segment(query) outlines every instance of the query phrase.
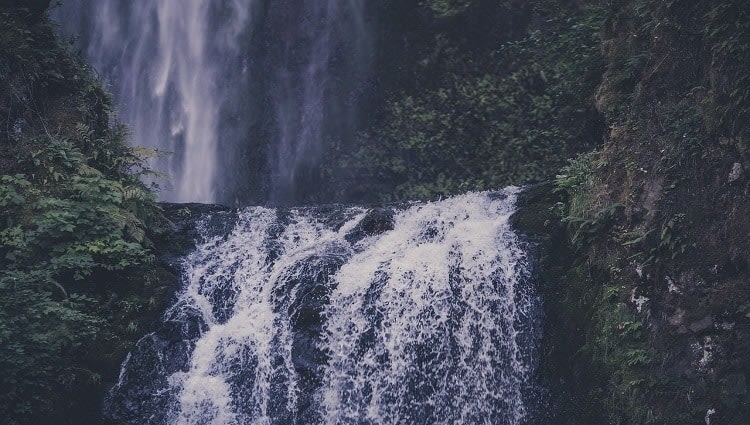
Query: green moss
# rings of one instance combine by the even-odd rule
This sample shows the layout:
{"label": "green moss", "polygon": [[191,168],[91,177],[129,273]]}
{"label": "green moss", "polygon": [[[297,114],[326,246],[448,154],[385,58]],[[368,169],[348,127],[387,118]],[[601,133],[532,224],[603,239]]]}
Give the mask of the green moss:
{"label": "green moss", "polygon": [[[578,351],[559,350],[559,361],[572,363],[574,369],[569,376],[576,391],[569,397],[569,423],[702,423],[709,408],[717,409],[711,421],[741,424],[747,416],[748,405],[743,396],[727,396],[729,382],[739,382],[747,373],[746,330],[722,328],[715,322],[746,323],[746,317],[734,312],[750,295],[743,283],[747,278],[747,240],[736,236],[748,230],[748,220],[726,215],[726,211],[747,209],[746,182],[727,184],[727,174],[733,162],[747,163],[741,146],[748,127],[729,117],[741,117],[747,103],[742,90],[736,91],[738,63],[747,63],[744,53],[746,4],[732,0],[715,3],[628,1],[610,5],[603,46],[609,66],[597,94],[598,108],[605,113],[610,130],[604,145],[596,152],[573,161],[557,180],[558,192],[567,199],[555,208],[568,225],[569,237],[576,250],[576,258],[560,280],[565,289],[552,298],[551,310],[564,317],[562,338],[574,341]],[[593,398],[604,418],[582,420],[576,409],[585,410]],[[739,48],[717,61],[715,47],[728,39]],[[722,28],[737,27],[737,32],[712,38],[706,28]],[[700,366],[704,350],[722,352]],[[640,312],[634,299],[649,297]],[[619,204],[618,215],[601,214]],[[583,335],[576,339],[569,336],[576,330]],[[714,94],[725,93],[719,102]]]}

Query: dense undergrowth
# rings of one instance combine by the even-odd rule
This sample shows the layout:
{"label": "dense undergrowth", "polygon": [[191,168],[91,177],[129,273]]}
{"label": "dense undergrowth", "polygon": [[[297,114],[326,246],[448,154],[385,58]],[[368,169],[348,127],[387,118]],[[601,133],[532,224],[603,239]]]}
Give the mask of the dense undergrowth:
{"label": "dense undergrowth", "polygon": [[422,2],[396,17],[388,17],[396,22],[408,19],[412,23],[408,30],[395,26],[388,31],[402,36],[404,41],[394,39],[380,59],[386,72],[382,79],[383,101],[372,124],[352,143],[333,144],[329,171],[335,198],[387,201],[403,199],[427,199],[472,190],[484,190],[551,179],[569,157],[596,146],[601,140],[601,120],[592,103],[605,66],[599,47],[601,5],[548,0],[528,3],[515,1],[492,2],[479,0],[452,2],[435,0]]}
{"label": "dense undergrowth", "polygon": [[579,384],[571,394],[573,411],[588,412],[589,420],[620,424],[750,423],[750,394],[746,383],[750,372],[750,328],[748,275],[750,222],[742,212],[749,209],[747,178],[743,174],[750,164],[746,145],[749,135],[750,86],[746,78],[750,63],[750,5],[740,1],[695,2],[613,1],[605,14],[602,44],[608,67],[597,93],[597,106],[606,118],[609,130],[603,147],[574,160],[556,181],[557,190],[566,200],[557,211],[577,250],[576,260],[564,275],[560,309],[568,319],[568,334],[581,333],[580,350],[563,357],[587,372],[567,378]]}
{"label": "dense undergrowth", "polygon": [[0,138],[0,216],[0,371],[0,415],[5,423],[81,423],[79,418],[96,416],[103,387],[113,379],[120,361],[154,310],[160,307],[158,287],[165,271],[155,263],[150,238],[164,230],[165,223],[151,189],[140,181],[148,171],[143,158],[154,153],[126,146],[127,130],[114,120],[110,98],[89,68],[55,36],[49,19],[26,8],[11,5],[0,7]]}

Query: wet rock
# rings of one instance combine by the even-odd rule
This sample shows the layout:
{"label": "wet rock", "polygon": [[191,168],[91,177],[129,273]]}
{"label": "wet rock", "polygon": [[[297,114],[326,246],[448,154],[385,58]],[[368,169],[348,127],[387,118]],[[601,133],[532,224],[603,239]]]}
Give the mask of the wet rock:
{"label": "wet rock", "polygon": [[712,421],[711,422],[711,417],[716,413],[716,409],[712,408],[711,408],[709,409],[708,409],[704,418],[706,425],[711,425]]}
{"label": "wet rock", "polygon": [[337,272],[347,259],[347,250],[340,246],[330,246],[327,254],[313,255],[295,264],[281,275],[274,291],[274,311],[279,312],[286,309],[295,330],[303,329],[317,324],[310,312],[323,310],[328,301],[329,292],[333,289],[329,279]]}
{"label": "wet rock", "polygon": [[169,203],[160,203],[165,218],[169,220],[169,230],[162,235],[156,235],[153,239],[156,251],[160,253],[159,260],[176,272],[181,269],[181,261],[188,253],[192,251],[200,240],[199,226],[210,228],[218,235],[224,236],[230,233],[237,219],[237,212],[220,205],[209,205],[190,203],[185,204]]}
{"label": "wet rock", "polygon": [[689,325],[689,329],[694,333],[699,333],[713,327],[713,318],[709,315],[698,321],[694,322]]}
{"label": "wet rock", "polygon": [[668,287],[668,292],[671,293],[679,295],[683,294],[682,293],[682,291],[679,286],[677,286],[673,280],[668,275],[665,279],[667,283]]}
{"label": "wet rock", "polygon": [[718,323],[716,327],[721,330],[728,331],[733,330],[736,324],[733,322],[721,322],[723,323]]}
{"label": "wet rock", "polygon": [[748,393],[746,378],[744,374],[732,374],[721,380],[722,388],[722,392],[726,394],[738,396],[742,396]]}
{"label": "wet rock", "polygon": [[174,402],[175,390],[169,383],[169,377],[178,372],[185,372],[189,370],[190,358],[195,345],[195,340],[209,328],[198,310],[189,306],[177,306],[168,313],[168,317],[160,323],[154,333],[144,336],[130,353],[123,367],[119,381],[109,394],[104,406],[105,415],[115,423],[130,424],[152,424],[169,422],[165,415],[169,406]]}
{"label": "wet rock", "polygon": [[345,236],[346,241],[353,244],[367,237],[380,234],[394,229],[394,214],[392,210],[384,208],[376,208],[369,211],[365,217]]}
{"label": "wet rock", "polygon": [[299,262],[282,275],[274,293],[276,308],[279,312],[285,309],[289,317],[293,339],[291,350],[291,359],[298,377],[297,385],[300,391],[297,401],[297,415],[301,423],[320,423],[314,397],[323,380],[323,367],[327,362],[327,353],[318,345],[325,320],[323,313],[329,301],[330,291],[335,287],[331,279],[346,261],[348,250],[340,246],[330,246],[327,254],[311,256]]}
{"label": "wet rock", "polygon": [[141,339],[127,359],[118,383],[105,401],[104,412],[105,417],[115,423],[130,424],[144,424],[167,423],[166,413],[168,406],[174,403],[176,395],[169,385],[168,377],[177,372],[186,371],[189,366],[190,355],[194,347],[192,343],[181,341],[171,341],[163,339],[156,334],[151,334]]}
{"label": "wet rock", "polygon": [[736,181],[742,178],[743,174],[743,168],[740,162],[735,162],[733,165],[728,177],[728,181],[731,183]]}
{"label": "wet rock", "polygon": [[673,326],[679,326],[683,325],[684,321],[685,313],[686,313],[684,309],[678,308],[673,315],[668,318],[668,322]]}
{"label": "wet rock", "polygon": [[630,301],[634,304],[638,313],[643,313],[644,308],[650,300],[650,298],[637,294],[637,288],[634,288],[631,293]]}
{"label": "wet rock", "polygon": [[703,374],[708,373],[716,362],[720,348],[717,342],[711,336],[707,336],[698,341],[690,345],[694,355],[693,366],[698,372]]}
{"label": "wet rock", "polygon": [[168,321],[161,324],[160,328],[157,330],[156,335],[160,338],[169,341],[174,342],[182,340],[182,323],[175,321]]}
{"label": "wet rock", "polygon": [[169,342],[175,342],[194,339],[198,338],[208,327],[202,321],[194,320],[189,321],[164,321],[156,332],[157,337]]}
{"label": "wet rock", "polygon": [[208,326],[201,312],[195,307],[186,303],[182,303],[173,307],[168,313],[155,332],[156,336],[163,340],[171,342],[186,341],[195,339],[208,330]]}

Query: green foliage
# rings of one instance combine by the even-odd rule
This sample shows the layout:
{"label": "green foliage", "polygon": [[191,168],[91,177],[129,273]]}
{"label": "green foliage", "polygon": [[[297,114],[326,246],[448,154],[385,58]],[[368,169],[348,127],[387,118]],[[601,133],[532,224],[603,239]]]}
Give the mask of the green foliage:
{"label": "green foliage", "polygon": [[653,384],[653,377],[649,375],[649,367],[652,362],[652,355],[649,351],[649,345],[643,337],[643,323],[632,314],[627,306],[619,300],[608,300],[603,298],[597,306],[594,319],[598,325],[594,329],[597,333],[586,349],[591,350],[594,362],[606,372],[609,382],[609,397],[603,401],[611,423],[623,423],[624,418],[631,418],[638,423],[652,423],[649,412],[641,400],[644,390]]}
{"label": "green foliage", "polygon": [[58,406],[60,399],[85,383],[101,383],[101,373],[88,368],[82,355],[93,344],[114,331],[115,322],[104,303],[116,298],[118,289],[112,284],[153,260],[148,235],[156,232],[160,214],[152,190],[141,182],[141,177],[150,173],[143,160],[153,152],[129,148],[125,142],[127,135],[123,127],[112,123],[110,99],[84,65],[54,38],[49,20],[29,21],[20,10],[0,9],[0,41],[5,46],[0,54],[0,89],[7,97],[0,98],[0,141],[12,155],[0,162],[0,355],[0,415],[6,423],[34,423]]}
{"label": "green foliage", "polygon": [[681,226],[687,215],[683,213],[677,213],[664,222],[660,229],[652,228],[624,242],[623,246],[636,248],[636,252],[629,258],[638,258],[642,259],[641,266],[656,264],[660,264],[668,260],[674,260],[678,255],[683,254],[691,247],[696,245],[688,242],[686,236],[681,233]]}
{"label": "green foliage", "polygon": [[705,15],[703,31],[711,57],[711,64],[715,71],[724,74],[725,79],[711,87],[710,94],[711,109],[707,113],[716,115],[718,129],[727,135],[734,136],[746,131],[748,119],[750,119],[750,75],[746,72],[750,64],[750,3],[740,0],[716,2]]}
{"label": "green foliage", "polygon": [[32,417],[53,407],[54,394],[70,386],[77,376],[80,366],[69,355],[92,340],[102,324],[100,319],[90,313],[93,300],[81,294],[67,294],[47,270],[29,270],[25,271],[4,271],[0,276],[0,367],[4,371],[0,380],[3,389],[0,393],[0,410],[7,423],[25,422],[26,418]]}
{"label": "green foliage", "polygon": [[659,238],[659,242],[656,248],[657,249],[656,253],[663,253],[669,255],[669,259],[673,259],[679,254],[685,252],[688,247],[687,243],[684,239],[678,232],[680,223],[685,219],[686,215],[683,213],[678,213],[668,220],[662,227]]}
{"label": "green foliage", "polygon": [[566,399],[559,414],[559,423],[648,423],[648,410],[641,396],[654,384],[655,378],[649,374],[655,358],[648,337],[649,331],[647,323],[642,316],[634,314],[626,303],[630,295],[621,279],[621,271],[614,267],[608,271],[600,269],[579,258],[576,263],[554,278],[563,289],[552,303],[553,308],[562,310],[558,320],[551,328],[552,338],[562,338],[554,342],[556,353],[555,361],[572,365],[569,371],[572,375],[563,378],[567,381],[560,390]]}
{"label": "green foliage", "polygon": [[[127,175],[121,168],[133,158],[122,158],[99,147],[89,159],[82,152],[79,143],[64,139],[43,139],[31,153],[29,158],[20,158],[21,162],[29,161],[36,172],[31,176],[19,175],[3,177],[4,190],[0,192],[7,201],[0,204],[9,214],[9,223],[0,232],[0,254],[12,261],[10,268],[49,267],[52,273],[71,275],[78,281],[89,275],[95,266],[110,270],[119,270],[144,260],[148,256],[142,244],[145,234],[144,225],[135,214],[139,203],[153,202],[153,195],[141,201],[134,199],[132,193],[145,191],[135,175]],[[119,162],[119,170],[110,168],[113,162]],[[106,174],[126,176],[108,178]],[[120,139],[118,148],[124,145]],[[45,259],[41,265],[39,259]]]}
{"label": "green foliage", "polygon": [[[582,11],[555,1],[539,2],[534,13],[545,25],[529,27],[523,38],[507,41],[486,51],[465,48],[448,34],[436,34],[440,53],[428,52],[422,60],[423,72],[434,76],[422,87],[391,94],[383,113],[383,118],[359,137],[354,146],[335,146],[333,164],[341,164],[340,170],[329,170],[337,179],[337,173],[371,181],[367,194],[385,201],[443,196],[467,190],[482,190],[545,180],[571,156],[594,146],[599,140],[599,118],[592,106],[593,94],[603,68],[598,46],[601,7],[586,5]],[[429,2],[430,7],[443,13],[462,8],[466,2],[435,2]]]}
{"label": "green foliage", "polygon": [[567,216],[563,218],[563,222],[567,224],[572,235],[571,239],[574,244],[584,247],[589,245],[594,238],[605,236],[607,231],[613,226],[622,215],[624,205],[617,203],[604,208],[598,211],[590,218],[585,217]]}
{"label": "green foliage", "polygon": [[554,192],[565,195],[567,203],[557,206],[557,213],[562,223],[566,224],[572,243],[580,249],[588,247],[595,240],[604,238],[612,227],[622,219],[622,214],[625,206],[619,202],[597,208],[590,192],[596,185],[598,181],[596,174],[598,170],[606,166],[607,162],[598,151],[592,151],[578,156],[568,161],[568,165],[561,169],[561,174],[556,177]]}
{"label": "green foliage", "polygon": [[[575,355],[576,361],[584,360],[590,382],[583,381],[589,386],[575,391],[581,399],[572,399],[573,405],[569,420],[574,421],[591,414],[576,409],[589,409],[595,411],[595,416],[588,418],[585,423],[627,423],[624,418],[632,418],[635,423],[649,423],[649,413],[641,399],[645,390],[655,383],[649,372],[654,359],[646,336],[648,332],[641,318],[634,315],[625,303],[627,294],[623,285],[615,282],[619,279],[619,270],[607,273],[584,271],[585,267],[580,264],[563,277],[564,284],[568,287],[569,297],[562,301],[566,304],[565,311],[586,313],[582,316],[574,318],[575,322],[566,326],[573,326],[576,333],[583,333],[583,344]],[[596,406],[583,407],[592,404]]]}
{"label": "green foliage", "polygon": [[0,56],[0,70],[5,74],[21,69],[25,71],[23,78],[27,79],[31,82],[39,82],[43,87],[47,87],[50,82],[58,82],[64,80],[64,76],[60,68],[69,64],[62,60],[58,50],[48,48],[51,44],[44,34],[34,27],[29,25],[28,16],[21,11],[12,9],[8,10],[0,9],[0,43],[7,47]]}

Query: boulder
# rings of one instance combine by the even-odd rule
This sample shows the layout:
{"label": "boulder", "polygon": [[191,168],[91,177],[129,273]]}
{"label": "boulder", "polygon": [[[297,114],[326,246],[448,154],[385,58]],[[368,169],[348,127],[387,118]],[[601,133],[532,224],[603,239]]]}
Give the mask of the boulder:
{"label": "boulder", "polygon": [[354,244],[367,237],[381,234],[388,231],[393,230],[395,224],[393,211],[386,208],[375,208],[370,210],[367,214],[345,237],[348,243]]}

